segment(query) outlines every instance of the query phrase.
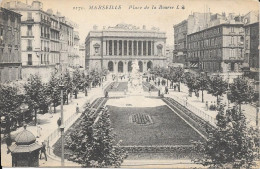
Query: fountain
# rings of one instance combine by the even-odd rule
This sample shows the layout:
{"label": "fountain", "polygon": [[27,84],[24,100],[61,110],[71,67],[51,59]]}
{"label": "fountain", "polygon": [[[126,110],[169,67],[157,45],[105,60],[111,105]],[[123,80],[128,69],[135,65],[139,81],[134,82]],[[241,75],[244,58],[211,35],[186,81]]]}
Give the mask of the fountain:
{"label": "fountain", "polygon": [[139,69],[138,61],[136,59],[132,64],[132,72],[130,74],[128,82],[128,93],[129,95],[133,95],[138,96],[143,95],[142,79],[142,75],[140,74]]}

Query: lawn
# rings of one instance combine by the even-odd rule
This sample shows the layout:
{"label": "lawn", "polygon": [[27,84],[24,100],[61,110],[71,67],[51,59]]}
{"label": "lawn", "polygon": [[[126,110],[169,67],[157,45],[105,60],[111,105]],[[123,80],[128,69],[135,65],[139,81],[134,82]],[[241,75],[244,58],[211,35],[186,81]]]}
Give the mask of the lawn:
{"label": "lawn", "polygon": [[110,91],[113,92],[119,91],[123,92],[123,91],[128,89],[128,82],[114,82],[110,84],[106,89],[106,90],[110,92]]}
{"label": "lawn", "polygon": [[[129,107],[127,108],[111,106],[107,106],[110,112],[110,117],[114,131],[116,134],[116,140],[122,140],[122,146],[132,146],[137,145],[135,146],[143,145],[141,146],[150,145],[190,145],[190,140],[196,141],[204,139],[194,130],[177,115],[173,112],[167,106],[163,106],[147,108],[133,108]],[[129,123],[129,116],[132,114],[136,114],[138,113],[145,114],[149,115],[152,119],[153,123],[149,125],[141,125],[134,123]]]}
{"label": "lawn", "polygon": [[153,85],[148,82],[143,82],[143,90],[146,92],[150,91],[149,90],[149,85],[151,87],[151,91],[158,91],[158,89]]}

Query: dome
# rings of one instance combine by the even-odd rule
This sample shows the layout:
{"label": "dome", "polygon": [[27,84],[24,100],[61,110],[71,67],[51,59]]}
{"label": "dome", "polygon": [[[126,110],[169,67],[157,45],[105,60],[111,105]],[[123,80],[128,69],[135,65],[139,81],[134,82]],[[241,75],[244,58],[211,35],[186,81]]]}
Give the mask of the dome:
{"label": "dome", "polygon": [[21,132],[15,137],[15,141],[17,145],[29,145],[35,142],[36,140],[36,138],[30,131],[26,130],[26,126],[25,126],[23,131]]}

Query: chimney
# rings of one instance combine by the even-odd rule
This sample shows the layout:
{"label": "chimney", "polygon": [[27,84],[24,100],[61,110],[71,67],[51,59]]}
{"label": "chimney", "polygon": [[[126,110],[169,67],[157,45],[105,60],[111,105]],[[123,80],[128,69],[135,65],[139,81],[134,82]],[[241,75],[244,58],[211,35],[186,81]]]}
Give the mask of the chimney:
{"label": "chimney", "polygon": [[48,13],[52,15],[53,14],[53,10],[52,9],[48,9],[47,12]]}
{"label": "chimney", "polygon": [[97,30],[98,28],[97,24],[96,26],[95,24],[93,27],[93,30]]}
{"label": "chimney", "polygon": [[42,3],[39,1],[36,0],[32,2],[32,7],[35,9],[42,9]]}

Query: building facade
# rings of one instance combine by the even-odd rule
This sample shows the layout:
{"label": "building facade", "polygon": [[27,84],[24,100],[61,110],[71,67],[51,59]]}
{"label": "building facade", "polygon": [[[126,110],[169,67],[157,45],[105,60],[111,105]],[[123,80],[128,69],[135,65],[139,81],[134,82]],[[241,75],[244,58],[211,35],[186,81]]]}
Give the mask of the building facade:
{"label": "building facade", "polygon": [[86,55],[85,49],[85,45],[84,44],[80,44],[79,46],[79,50],[80,64],[79,63],[80,67],[85,68],[85,53]]}
{"label": "building facade", "polygon": [[126,74],[132,70],[132,61],[136,59],[138,60],[139,66],[141,72],[146,72],[150,68],[157,66],[165,66],[167,59],[165,49],[166,51],[166,37],[164,32],[160,32],[157,28],[152,28],[152,30],[146,30],[145,26],[141,29],[137,27],[132,25],[119,24],[114,27],[110,27],[106,29],[99,31],[94,25],[94,30],[90,31],[85,41],[86,53],[86,69],[90,70],[93,69],[99,69],[103,68],[107,69],[111,72],[116,73]]}
{"label": "building facade", "polygon": [[191,67],[196,67],[202,71],[215,73],[217,72],[221,73],[234,72],[241,72],[241,67],[244,60],[243,48],[244,34],[243,24],[236,23],[238,24],[222,24],[208,28],[198,32],[190,34],[187,39],[188,43],[188,56],[187,60],[188,60]]}
{"label": "building facade", "polygon": [[245,15],[244,20],[245,38],[244,37],[245,51],[245,62],[244,67],[246,71],[245,73],[251,78],[255,80],[258,84],[259,82],[259,11],[252,11]]}
{"label": "building facade", "polygon": [[29,74],[38,74],[43,77],[43,81],[47,81],[50,76],[50,73],[45,73],[46,71],[51,72],[59,70],[68,66],[68,56],[70,52],[73,52],[73,27],[69,20],[63,16],[58,12],[55,15],[51,9],[49,9],[46,11],[43,10],[43,3],[37,0],[35,0],[29,5],[26,3],[21,2],[17,0],[12,0],[4,4],[5,7],[22,15],[21,20],[21,46],[22,74],[22,78],[25,79],[31,75]]}
{"label": "building facade", "polygon": [[20,32],[21,24],[21,15],[17,13],[4,8],[0,8],[0,81],[1,83],[11,81],[20,80],[21,78],[21,46],[21,30]]}
{"label": "building facade", "polygon": [[80,67],[80,62],[81,60],[79,52],[79,40],[80,42],[79,33],[76,31],[74,31],[73,34],[74,37],[72,38],[74,38],[73,43],[74,41],[73,46],[74,44],[73,49],[73,50],[71,54],[67,57],[69,57],[69,66],[72,67]]}
{"label": "building facade", "polygon": [[[186,63],[187,53],[187,35],[201,30],[205,28],[206,27],[208,22],[206,22],[210,20],[210,13],[202,13],[196,12],[190,15],[189,15],[187,19],[173,26],[174,30],[174,49],[173,62],[176,63],[180,63],[184,64]],[[186,67],[188,66],[187,64]]]}

